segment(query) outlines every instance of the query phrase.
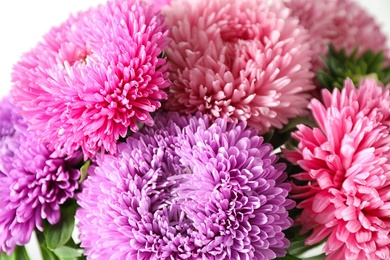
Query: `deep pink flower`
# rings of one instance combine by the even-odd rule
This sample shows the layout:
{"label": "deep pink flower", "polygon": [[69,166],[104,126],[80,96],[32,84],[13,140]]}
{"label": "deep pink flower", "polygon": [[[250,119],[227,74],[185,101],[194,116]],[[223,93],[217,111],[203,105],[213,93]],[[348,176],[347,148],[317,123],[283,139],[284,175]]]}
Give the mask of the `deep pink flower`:
{"label": "deep pink flower", "polygon": [[163,24],[163,17],[152,12],[153,8],[142,1],[134,0],[121,1],[115,0],[70,18],[60,26],[51,30],[37,47],[22,57],[15,67],[13,75],[14,87],[12,91],[13,97],[17,104],[23,108],[22,114],[28,122],[31,129],[40,131],[42,141],[48,141],[51,146],[70,154],[80,146],[86,157],[90,157],[100,150],[105,150],[111,153],[115,153],[116,143],[120,136],[124,137],[129,129],[138,131],[137,121],[151,125],[153,121],[149,113],[154,111],[160,107],[160,101],[167,96],[163,89],[169,85],[166,61],[159,56],[168,43],[167,30]]}
{"label": "deep pink flower", "polygon": [[227,117],[231,122],[248,121],[248,124],[257,128],[263,133],[274,127],[281,128],[288,120],[304,113],[310,96],[306,93],[314,88],[311,83],[312,75],[310,61],[311,53],[308,42],[308,33],[299,24],[298,19],[290,17],[288,9],[276,3],[269,7],[266,0],[217,0],[213,1],[205,0],[196,1],[186,0],[173,1],[163,10],[167,17],[166,24],[172,27],[171,33],[172,41],[166,50],[171,73],[170,78],[173,84],[169,91],[169,101],[166,105],[167,109],[188,113],[194,113],[199,110],[212,118]]}
{"label": "deep pink flower", "polygon": [[287,6],[292,10],[292,14],[300,19],[300,23],[307,28],[310,34],[310,41],[313,51],[313,69],[317,70],[323,66],[322,57],[328,53],[328,46],[331,42],[337,49],[345,48],[349,54],[354,48],[359,47],[359,53],[369,50],[377,52],[382,50],[387,52],[388,57],[389,52],[386,46],[386,36],[381,32],[380,27],[373,18],[361,7],[355,1],[349,0],[285,0]]}
{"label": "deep pink flower", "polygon": [[390,259],[390,155],[389,117],[390,103],[389,89],[378,86],[374,80],[368,79],[360,84],[359,89],[355,88],[351,80],[347,80],[342,91],[335,89],[332,94],[327,90],[322,90],[324,105],[314,99],[309,106],[319,127],[311,128],[301,125],[298,131],[292,135],[299,143],[296,151],[284,151],[284,156],[293,163],[298,163],[304,171],[293,176],[307,185],[293,185],[293,198],[300,200],[297,207],[303,209],[302,215],[295,220],[303,226],[302,232],[314,231],[306,240],[306,244],[314,244],[326,239],[324,250],[329,259]]}

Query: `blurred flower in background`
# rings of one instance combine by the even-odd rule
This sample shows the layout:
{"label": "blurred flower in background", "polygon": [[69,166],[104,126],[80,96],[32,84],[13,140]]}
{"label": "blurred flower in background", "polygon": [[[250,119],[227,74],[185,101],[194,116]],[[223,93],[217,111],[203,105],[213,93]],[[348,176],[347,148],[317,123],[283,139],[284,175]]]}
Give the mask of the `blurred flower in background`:
{"label": "blurred flower in background", "polygon": [[374,52],[385,51],[389,59],[390,53],[387,44],[387,39],[376,20],[362,7],[353,0],[322,0],[318,1],[310,0],[284,0],[287,6],[291,9],[292,15],[297,17],[302,25],[309,30],[310,38],[310,44],[313,51],[313,70],[318,71],[323,65],[323,59],[326,55],[328,51],[328,45],[332,43],[337,50],[345,48],[347,53],[351,53],[356,47],[361,55],[364,51],[371,50]]}

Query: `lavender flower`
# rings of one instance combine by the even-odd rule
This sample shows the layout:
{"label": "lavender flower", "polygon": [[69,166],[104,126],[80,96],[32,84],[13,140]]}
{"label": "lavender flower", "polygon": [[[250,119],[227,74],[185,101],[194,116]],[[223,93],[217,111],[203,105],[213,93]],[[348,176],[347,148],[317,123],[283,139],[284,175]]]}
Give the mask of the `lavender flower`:
{"label": "lavender flower", "polygon": [[83,189],[77,198],[81,207],[75,215],[79,221],[80,237],[87,256],[92,259],[268,259],[283,256],[289,243],[282,231],[291,226],[292,221],[288,216],[287,210],[293,207],[294,203],[286,198],[291,186],[286,182],[285,165],[277,162],[277,155],[271,155],[272,147],[264,143],[256,130],[246,127],[246,123],[232,124],[218,118],[215,123],[210,123],[206,116],[188,116],[180,117],[177,113],[157,115],[155,127],[146,127],[139,133],[127,138],[127,142],[119,144],[116,156],[110,155],[98,156],[96,163],[90,167],[89,176],[83,184]]}
{"label": "lavender flower", "polygon": [[25,128],[25,126],[22,122],[22,118],[18,115],[16,113],[16,109],[10,101],[8,97],[7,97],[0,99],[0,140],[9,136],[12,136],[15,132],[17,128],[22,127],[20,128]]}
{"label": "lavender flower", "polygon": [[6,98],[0,105],[0,127],[1,131],[0,150],[0,252],[11,253],[16,245],[23,245],[29,242],[32,233],[35,227],[42,231],[42,220],[46,219],[51,224],[56,224],[60,219],[60,206],[69,198],[74,196],[74,192],[78,185],[79,172],[75,167],[83,160],[80,152],[75,153],[72,157],[58,157],[55,152],[48,149],[45,144],[39,143],[33,132],[28,132],[26,127],[22,122],[21,117],[16,114],[17,110]]}

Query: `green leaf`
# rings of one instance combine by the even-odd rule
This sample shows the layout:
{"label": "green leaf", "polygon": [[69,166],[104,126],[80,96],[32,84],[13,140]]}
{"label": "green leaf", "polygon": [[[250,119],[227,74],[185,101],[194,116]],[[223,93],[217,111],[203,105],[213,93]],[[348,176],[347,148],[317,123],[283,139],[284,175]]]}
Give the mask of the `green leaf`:
{"label": "green leaf", "polygon": [[40,247],[43,259],[46,260],[59,260],[59,259],[51,250],[47,248],[45,243],[42,243]]}
{"label": "green leaf", "polygon": [[315,126],[315,122],[311,118],[301,117],[297,117],[299,118],[294,118],[289,120],[288,124],[284,125],[282,129],[272,129],[268,132],[262,135],[264,138],[264,142],[270,143],[276,149],[284,145],[285,148],[288,143],[292,144],[290,143],[294,142],[291,135],[292,132],[297,130],[297,125],[302,124],[304,124],[308,126]]}
{"label": "green leaf", "polygon": [[310,257],[305,257],[303,258],[299,256],[295,256],[290,254],[287,254],[286,256],[278,258],[275,259],[280,260],[324,260],[325,258],[325,254],[322,254]]}
{"label": "green leaf", "polygon": [[64,204],[61,210],[61,218],[60,222],[54,225],[51,225],[47,222],[44,223],[44,234],[47,248],[53,251],[53,250],[58,248],[66,244],[71,237],[74,228],[75,220],[74,218],[77,206],[76,202],[73,200],[71,200],[71,204],[66,206]]}
{"label": "green leaf", "polygon": [[5,253],[1,253],[0,256],[0,260],[30,260],[30,259],[24,246],[16,246],[13,252],[9,255],[8,255]]}
{"label": "green leaf", "polygon": [[82,256],[82,253],[79,251],[73,248],[65,246],[63,246],[53,250],[53,251],[56,256],[61,260],[73,260],[77,258]]}
{"label": "green leaf", "polygon": [[90,166],[91,162],[89,159],[88,161],[84,163],[80,169],[80,178],[79,183],[81,183],[87,178],[89,166]]}
{"label": "green leaf", "polygon": [[313,256],[311,257],[305,258],[302,260],[324,260],[325,258],[325,254],[321,254],[319,255]]}

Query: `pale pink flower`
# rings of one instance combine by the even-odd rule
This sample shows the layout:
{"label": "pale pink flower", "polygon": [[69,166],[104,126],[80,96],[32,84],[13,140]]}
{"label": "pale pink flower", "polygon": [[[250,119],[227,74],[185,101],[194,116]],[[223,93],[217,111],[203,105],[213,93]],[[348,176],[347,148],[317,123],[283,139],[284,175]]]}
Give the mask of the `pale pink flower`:
{"label": "pale pink flower", "polygon": [[359,53],[369,50],[377,52],[383,50],[389,55],[389,51],[386,45],[386,36],[382,33],[379,25],[372,16],[361,7],[354,0],[284,0],[287,6],[292,10],[292,14],[300,19],[300,23],[307,28],[310,34],[310,41],[313,52],[313,69],[318,71],[323,65],[323,56],[327,54],[329,43],[333,44],[337,50],[345,47],[349,54],[357,47],[359,47]]}
{"label": "pale pink flower", "polygon": [[302,225],[302,233],[313,232],[306,240],[306,244],[315,244],[326,238],[326,244],[323,250],[327,255],[327,259],[390,259],[390,150],[389,121],[390,102],[389,89],[378,86],[374,80],[366,80],[356,89],[351,80],[347,79],[341,92],[336,88],[331,94],[327,89],[322,90],[324,105],[314,98],[309,106],[319,127],[310,128],[302,124],[292,136],[299,142],[297,150],[291,151],[284,150],[284,156],[291,162],[298,164],[304,171],[292,176],[296,179],[302,181],[305,185],[293,185],[292,197],[300,201],[297,208],[303,209],[302,214],[296,219],[296,223]]}
{"label": "pale pink flower", "polygon": [[172,41],[166,50],[167,57],[170,64],[170,78],[173,84],[169,91],[169,98],[166,107],[171,110],[189,113],[194,113],[199,110],[213,118],[226,117],[231,121],[247,121],[249,125],[256,127],[262,134],[272,128],[280,128],[290,120],[305,112],[310,96],[308,92],[313,89],[310,60],[311,52],[309,48],[307,31],[299,25],[298,19],[290,17],[289,10],[280,3],[268,4],[266,0],[217,0],[213,1],[205,0],[196,1],[186,0],[177,0],[170,3],[163,11],[167,17],[166,24],[172,27],[171,32]]}
{"label": "pale pink flower", "polygon": [[12,95],[18,106],[23,107],[22,115],[28,121],[30,129],[39,131],[42,141],[47,141],[51,146],[70,154],[81,146],[86,157],[91,157],[101,149],[113,154],[116,149],[116,141],[121,137],[125,137],[129,128],[133,131],[138,131],[137,123],[154,124],[150,113],[160,108],[160,101],[167,98],[164,88],[169,86],[166,60],[161,57],[162,50],[168,45],[167,30],[162,16],[154,13],[152,6],[137,0],[114,0],[71,17],[64,23],[58,27],[53,28],[33,50],[25,54],[16,65],[13,74],[14,85]]}
{"label": "pale pink flower", "polygon": [[149,2],[153,7],[155,11],[160,11],[168,5],[170,4],[171,0],[147,0],[148,4]]}

